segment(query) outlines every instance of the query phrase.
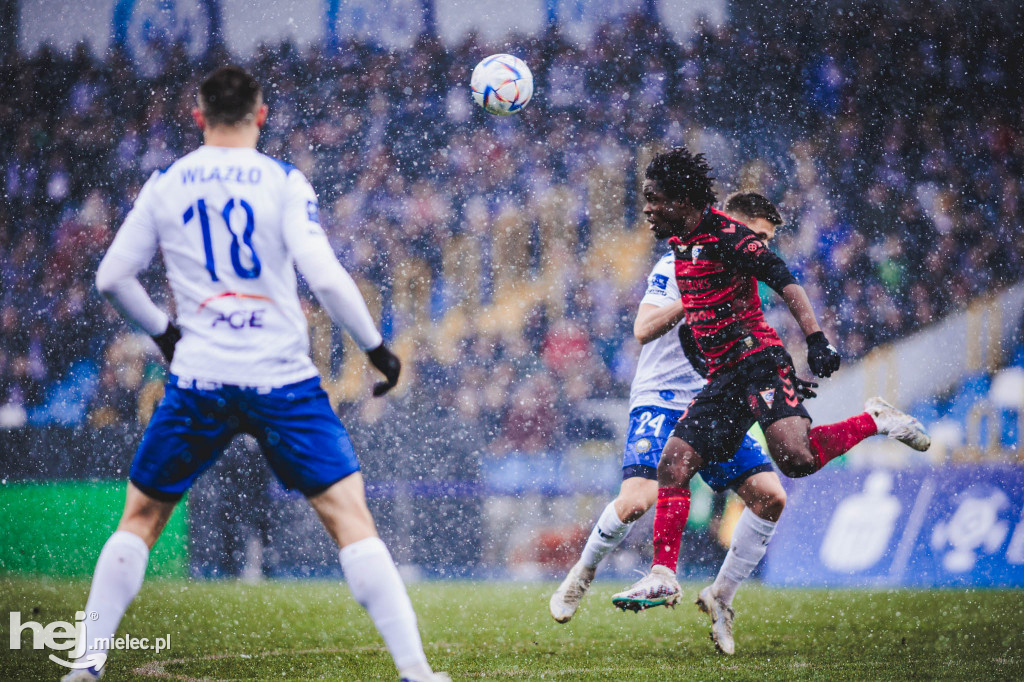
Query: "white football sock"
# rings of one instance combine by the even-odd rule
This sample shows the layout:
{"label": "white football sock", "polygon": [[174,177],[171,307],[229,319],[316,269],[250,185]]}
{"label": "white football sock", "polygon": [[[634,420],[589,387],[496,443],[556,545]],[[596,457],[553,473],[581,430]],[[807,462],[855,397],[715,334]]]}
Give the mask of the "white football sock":
{"label": "white football sock", "polygon": [[[128,531],[115,531],[105,544],[100,554],[92,580],[90,592],[85,609],[86,647],[84,655],[78,660],[88,660],[90,654],[107,654],[109,647],[109,642],[114,636],[125,612],[141,588],[148,562],[149,548],[142,538]],[[96,646],[96,638],[106,638],[106,646]],[[91,619],[94,612],[97,619]]]}
{"label": "white football sock", "polygon": [[605,556],[621,543],[636,522],[625,523],[620,520],[613,501],[606,506],[594,527],[582,552],[581,561],[588,568],[595,569]]}
{"label": "white football sock", "polygon": [[764,556],[768,543],[776,529],[776,522],[764,520],[752,512],[749,508],[745,508],[742,513],[733,532],[729,550],[722,564],[712,588],[718,598],[730,605],[736,591],[741,583],[748,578]]}
{"label": "white football sock", "polygon": [[409,677],[413,679],[426,679],[432,674],[422,647],[415,614],[404,584],[385,544],[377,537],[370,537],[353,543],[339,550],[339,558],[345,578],[355,599],[365,608],[386,643],[401,677]]}

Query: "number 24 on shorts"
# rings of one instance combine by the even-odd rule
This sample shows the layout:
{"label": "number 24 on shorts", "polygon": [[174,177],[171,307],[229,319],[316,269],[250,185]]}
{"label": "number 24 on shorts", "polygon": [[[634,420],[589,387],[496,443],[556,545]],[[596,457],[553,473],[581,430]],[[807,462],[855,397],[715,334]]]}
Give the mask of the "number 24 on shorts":
{"label": "number 24 on shorts", "polygon": [[654,416],[652,412],[643,412],[639,417],[639,423],[633,435],[642,435],[647,429],[656,437],[660,437],[662,428],[666,419],[666,415],[662,413]]}

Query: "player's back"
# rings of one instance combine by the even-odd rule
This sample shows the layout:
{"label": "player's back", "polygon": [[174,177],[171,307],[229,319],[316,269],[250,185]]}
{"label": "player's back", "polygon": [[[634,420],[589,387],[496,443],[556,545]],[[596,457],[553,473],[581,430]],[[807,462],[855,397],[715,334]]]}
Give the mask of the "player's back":
{"label": "player's back", "polygon": [[684,320],[692,329],[695,339],[707,361],[709,374],[713,374],[723,367],[734,365],[741,359],[772,346],[783,345],[777,334],[765,321],[758,289],[758,278],[770,285],[779,277],[778,272],[764,269],[763,263],[778,262],[786,278],[793,279],[784,263],[770,252],[761,239],[744,224],[709,206],[695,229],[684,237],[673,237],[669,242],[675,253],[675,277],[686,313]]}
{"label": "player's back", "polygon": [[181,378],[250,386],[280,386],[317,375],[308,354],[308,331],[296,290],[296,276],[286,230],[319,229],[315,193],[297,170],[251,149],[203,146],[153,176],[143,189],[129,219],[147,221],[155,230],[177,306],[177,321],[183,332],[170,369]]}

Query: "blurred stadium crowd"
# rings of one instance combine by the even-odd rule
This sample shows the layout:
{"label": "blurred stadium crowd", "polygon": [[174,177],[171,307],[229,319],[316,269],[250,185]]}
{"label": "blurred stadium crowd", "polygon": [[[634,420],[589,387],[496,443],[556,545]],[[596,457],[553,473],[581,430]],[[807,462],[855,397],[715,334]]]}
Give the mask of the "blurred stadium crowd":
{"label": "blurred stadium crowd", "polygon": [[[707,153],[718,175],[720,197],[735,189],[760,190],[779,203],[788,221],[775,246],[798,273],[843,355],[853,359],[1021,275],[1024,159],[1024,61],[1017,32],[1022,10],[1010,3],[940,3],[926,11],[908,0],[837,11],[833,2],[780,13],[737,12],[723,27],[701,26],[690,44],[678,44],[646,16],[607,25],[587,48],[569,44],[556,31],[485,46],[472,36],[453,49],[425,36],[410,51],[389,52],[360,43],[302,53],[287,44],[267,47],[245,63],[262,80],[271,112],[260,150],[298,165],[320,194],[322,219],[343,262],[356,277],[408,368],[399,396],[389,401],[364,400],[373,374],[310,300],[314,355],[361,449],[369,477],[400,460],[411,477],[474,479],[483,453],[541,453],[612,436],[594,401],[625,398],[638,349],[630,330],[648,266],[657,252],[642,220],[638,188],[646,161],[660,148],[682,142]],[[164,45],[162,70],[147,76],[123,52],[92,56],[83,46],[69,57],[46,49],[8,59],[0,70],[5,93],[0,109],[0,425],[59,423],[136,431],[160,395],[161,367],[151,344],[127,328],[93,290],[98,260],[147,176],[201,142],[189,116],[199,77],[229,56],[216,53],[192,60],[179,45]],[[473,106],[466,86],[473,63],[497,50],[516,53],[534,69],[537,96],[522,115],[511,120],[492,118]],[[770,319],[792,343],[799,362],[802,340],[776,305]],[[173,305],[155,266],[147,282],[157,300]]]}

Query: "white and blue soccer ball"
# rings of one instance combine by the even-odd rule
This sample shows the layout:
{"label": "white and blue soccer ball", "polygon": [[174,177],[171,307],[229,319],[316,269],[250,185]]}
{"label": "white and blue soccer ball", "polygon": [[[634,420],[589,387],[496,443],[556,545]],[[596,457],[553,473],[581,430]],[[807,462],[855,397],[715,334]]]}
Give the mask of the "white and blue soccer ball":
{"label": "white and blue soccer ball", "polygon": [[471,87],[473,100],[491,114],[505,116],[517,113],[529,102],[533,94],[533,77],[531,71],[521,59],[509,54],[495,54],[485,58],[476,65],[471,76]]}

